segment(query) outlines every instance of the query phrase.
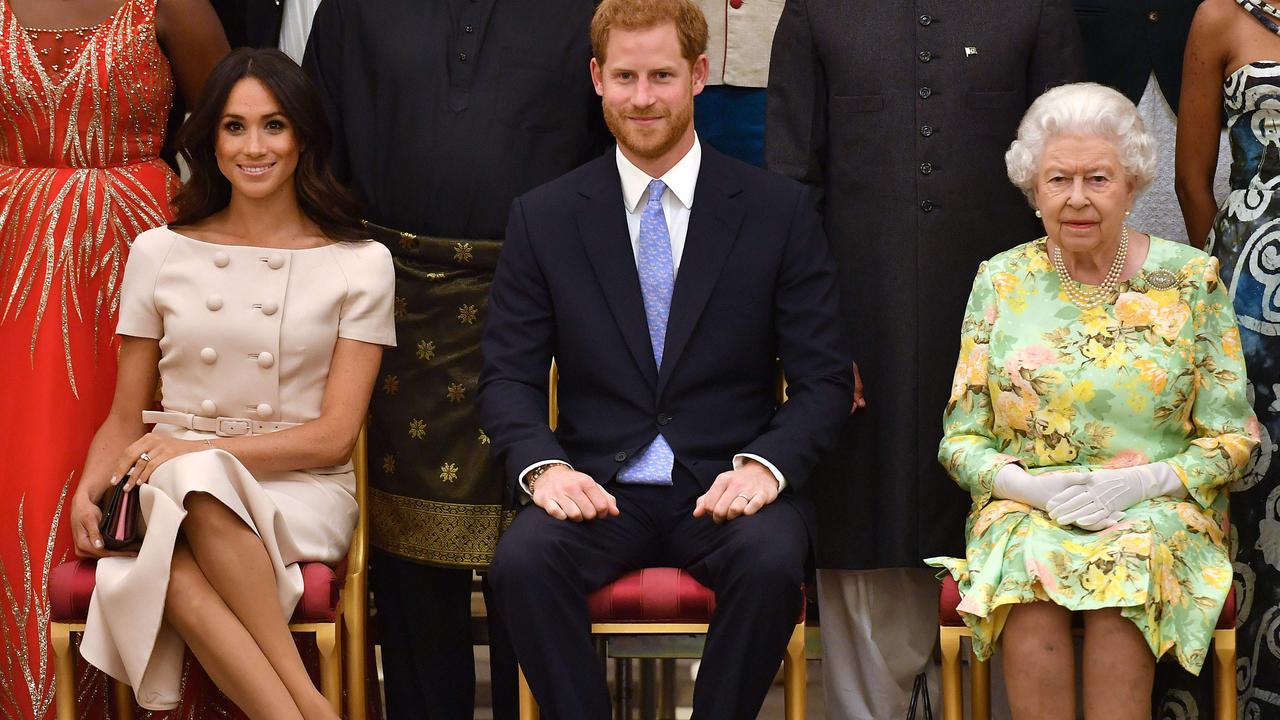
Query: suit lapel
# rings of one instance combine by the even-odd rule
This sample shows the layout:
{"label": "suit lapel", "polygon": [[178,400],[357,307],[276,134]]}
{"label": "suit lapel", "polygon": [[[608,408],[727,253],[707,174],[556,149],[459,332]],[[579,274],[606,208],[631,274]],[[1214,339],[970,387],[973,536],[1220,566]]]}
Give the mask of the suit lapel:
{"label": "suit lapel", "polygon": [[724,167],[726,161],[713,150],[703,144],[703,155],[684,248],[676,280],[668,324],[663,363],[658,378],[657,391],[660,396],[680,358],[706,305],[736,239],[745,209],[742,202],[740,186],[733,182]]}
{"label": "suit lapel", "polygon": [[634,252],[630,240],[621,188],[613,151],[596,161],[597,165],[579,188],[579,212],[575,213],[580,237],[612,314],[635,361],[650,385],[656,385],[658,373],[649,336]]}

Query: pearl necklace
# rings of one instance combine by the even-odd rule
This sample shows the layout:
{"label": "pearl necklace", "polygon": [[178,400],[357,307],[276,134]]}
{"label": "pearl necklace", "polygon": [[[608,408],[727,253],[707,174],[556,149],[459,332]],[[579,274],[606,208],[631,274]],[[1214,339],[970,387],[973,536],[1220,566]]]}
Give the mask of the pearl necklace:
{"label": "pearl necklace", "polygon": [[1062,258],[1060,248],[1056,247],[1052,248],[1051,257],[1061,285],[1072,303],[1081,308],[1088,309],[1109,301],[1114,294],[1121,274],[1125,266],[1129,242],[1129,231],[1127,226],[1122,226],[1119,246],[1111,266],[1102,283],[1088,290],[1083,290],[1084,284],[1072,278]]}

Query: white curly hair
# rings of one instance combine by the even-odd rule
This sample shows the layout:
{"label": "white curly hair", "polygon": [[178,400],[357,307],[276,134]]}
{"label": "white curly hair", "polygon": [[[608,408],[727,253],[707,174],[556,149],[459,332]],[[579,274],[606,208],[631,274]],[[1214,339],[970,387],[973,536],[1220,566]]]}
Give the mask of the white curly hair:
{"label": "white curly hair", "polygon": [[1007,173],[1011,182],[1021,190],[1033,206],[1036,180],[1044,147],[1051,138],[1061,135],[1072,135],[1104,138],[1116,148],[1124,168],[1139,195],[1146,190],[1154,179],[1157,167],[1157,141],[1146,129],[1135,105],[1116,90],[1096,83],[1082,82],[1055,87],[1044,93],[1033,102],[1020,122],[1016,138],[1005,154]]}

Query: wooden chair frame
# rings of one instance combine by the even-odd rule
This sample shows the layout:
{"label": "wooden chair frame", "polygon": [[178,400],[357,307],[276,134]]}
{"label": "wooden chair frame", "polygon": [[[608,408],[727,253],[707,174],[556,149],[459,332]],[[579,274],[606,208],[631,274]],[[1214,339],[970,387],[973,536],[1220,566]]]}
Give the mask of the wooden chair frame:
{"label": "wooden chair frame", "polygon": [[[795,627],[786,647],[783,664],[785,720],[804,720],[806,713],[807,670],[805,652],[805,623],[802,619]],[[691,623],[607,622],[591,624],[591,635],[596,636],[680,635],[705,635],[710,625],[703,623]],[[539,709],[522,669],[519,669],[519,695],[518,704],[520,720],[539,720]],[[553,360],[548,381],[548,423],[553,431],[558,423],[558,403],[557,399],[558,371]],[[786,399],[786,380],[779,369],[778,389],[780,402]]]}
{"label": "wooden chair frame", "polygon": [[[1236,630],[1232,628],[1214,630],[1212,650],[1215,720],[1237,720],[1236,667]],[[962,638],[971,638],[971,630],[966,626],[940,626],[940,637],[942,664],[941,678],[942,682],[943,720],[964,720],[961,658]],[[979,661],[970,647],[970,708],[971,720],[990,720],[990,669],[988,661]],[[1083,635],[1083,629],[1075,628],[1072,634]]]}
{"label": "wooden chair frame", "polygon": [[[365,682],[368,590],[367,560],[368,548],[368,469],[367,430],[362,427],[353,451],[352,460],[357,489],[358,517],[347,557],[347,573],[341,591],[333,622],[289,624],[290,632],[312,634],[320,655],[321,691],[336,712],[341,714],[344,667],[347,693],[347,720],[365,720],[367,695]],[[84,632],[84,623],[50,622],[50,632],[55,658],[55,703],[57,720],[76,720],[76,660],[71,634]],[[119,720],[133,719],[134,694],[127,684],[110,679],[113,716]]]}

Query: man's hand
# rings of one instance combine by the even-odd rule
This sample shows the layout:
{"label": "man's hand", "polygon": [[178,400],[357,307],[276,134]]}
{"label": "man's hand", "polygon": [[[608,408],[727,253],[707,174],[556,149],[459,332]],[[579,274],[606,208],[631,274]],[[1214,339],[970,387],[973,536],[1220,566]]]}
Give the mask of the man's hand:
{"label": "man's hand", "polygon": [[858,409],[866,407],[866,403],[863,393],[863,384],[857,363],[855,361],[852,365],[852,373],[854,384],[854,396],[853,403],[850,410],[850,415],[854,414]]}
{"label": "man's hand", "polygon": [[779,483],[769,469],[757,461],[747,458],[739,469],[721,473],[707,492],[696,500],[693,517],[701,517],[709,513],[717,524],[745,515],[752,515],[775,500],[779,493]]}
{"label": "man's hand", "polygon": [[572,470],[564,465],[556,465],[542,473],[535,483],[532,501],[555,519],[578,522],[619,515],[616,499],[591,477],[583,473]]}

